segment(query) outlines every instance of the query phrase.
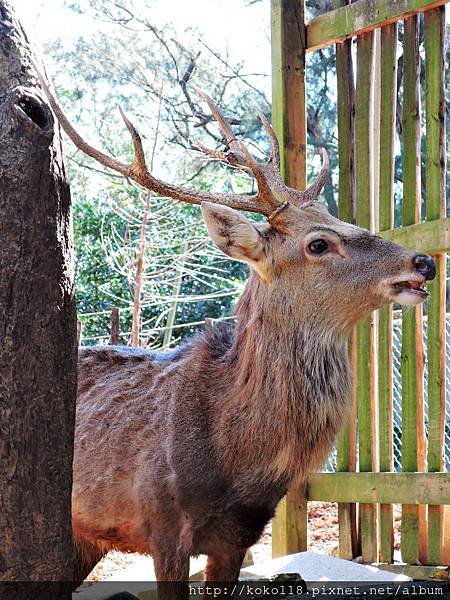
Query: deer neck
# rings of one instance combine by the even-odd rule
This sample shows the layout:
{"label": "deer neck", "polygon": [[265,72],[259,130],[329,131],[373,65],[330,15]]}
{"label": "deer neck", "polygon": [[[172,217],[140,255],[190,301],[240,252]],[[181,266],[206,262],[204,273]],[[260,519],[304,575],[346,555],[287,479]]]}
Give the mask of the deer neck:
{"label": "deer neck", "polygon": [[[239,457],[243,464],[254,461],[262,465],[269,463],[275,476],[291,480],[320,465],[325,459],[342,423],[350,387],[346,336],[341,331],[324,326],[323,320],[296,313],[280,298],[271,297],[258,288],[262,285],[254,276],[243,293],[236,310],[237,323],[233,343],[227,357],[231,385],[228,393],[227,406],[220,426],[225,439],[241,440],[242,448],[233,455]],[[252,450],[247,456],[250,439]],[[247,468],[256,466],[247,463]]]}
{"label": "deer neck", "polygon": [[334,375],[338,364],[330,363],[334,357],[347,365],[347,333],[345,328],[337,326],[338,319],[330,320],[324,315],[315,314],[314,307],[311,311],[308,306],[292,307],[282,291],[275,288],[268,292],[265,284],[256,276],[252,275],[239,301],[235,312],[237,322],[232,346],[229,355],[233,365],[235,383],[239,387],[251,380],[254,385],[262,386],[261,393],[268,382],[270,387],[270,396],[274,397],[274,392],[281,392],[287,384],[293,385],[296,396],[298,392],[297,385],[303,390],[308,381],[312,382],[315,396],[322,389],[320,377],[326,371],[330,378]]}

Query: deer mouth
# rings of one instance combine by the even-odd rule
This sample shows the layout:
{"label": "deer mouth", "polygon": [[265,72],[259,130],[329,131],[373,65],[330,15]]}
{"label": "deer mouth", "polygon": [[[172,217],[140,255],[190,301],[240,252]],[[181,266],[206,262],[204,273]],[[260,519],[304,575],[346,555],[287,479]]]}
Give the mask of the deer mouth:
{"label": "deer mouth", "polygon": [[408,296],[412,296],[417,301],[425,300],[428,297],[429,293],[423,286],[427,280],[423,279],[422,281],[412,280],[401,281],[393,283],[392,286],[394,293],[398,298],[399,302],[403,304],[402,299]]}

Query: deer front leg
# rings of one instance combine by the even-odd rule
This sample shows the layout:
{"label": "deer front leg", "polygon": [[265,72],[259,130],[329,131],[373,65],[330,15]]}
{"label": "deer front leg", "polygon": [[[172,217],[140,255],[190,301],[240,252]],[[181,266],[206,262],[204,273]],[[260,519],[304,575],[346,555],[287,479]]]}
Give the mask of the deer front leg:
{"label": "deer front leg", "polygon": [[76,587],[82,583],[100,560],[105,556],[106,552],[87,541],[82,539],[75,539],[75,554],[74,577],[74,582],[76,582]]}
{"label": "deer front leg", "polygon": [[205,571],[205,582],[218,582],[226,584],[234,582],[238,580],[239,574],[245,555],[247,548],[239,549],[231,549],[227,548],[227,552],[208,555],[207,563]]}
{"label": "deer front leg", "polygon": [[188,600],[189,596],[189,589],[188,585],[189,573],[189,554],[182,550],[177,549],[165,550],[163,551],[155,551],[153,556],[154,560],[155,573],[157,581],[158,596],[158,600]]}

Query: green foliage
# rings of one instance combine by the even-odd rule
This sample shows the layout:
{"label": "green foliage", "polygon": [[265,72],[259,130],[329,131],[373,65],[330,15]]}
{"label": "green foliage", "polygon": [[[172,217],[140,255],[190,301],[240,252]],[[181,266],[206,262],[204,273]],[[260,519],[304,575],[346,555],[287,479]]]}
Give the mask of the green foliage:
{"label": "green foliage", "polygon": [[[261,159],[268,150],[268,142],[252,106],[258,105],[269,117],[270,105],[265,93],[271,83],[266,73],[246,75],[246,63],[232,64],[227,56],[206,45],[199,30],[179,31],[170,23],[158,30],[152,19],[152,2],[144,2],[135,14],[131,5],[102,0],[81,0],[67,3],[75,13],[92,16],[90,27],[75,40],[57,39],[46,49],[54,64],[52,75],[60,100],[71,120],[90,142],[123,160],[132,161],[133,151],[128,134],[118,114],[117,105],[121,105],[141,132],[149,166],[156,176],[172,182],[205,190],[251,192],[256,186],[251,178],[209,159],[195,149],[196,140],[212,148],[223,148],[223,141],[209,112],[190,86],[191,82],[206,90],[218,102],[238,137],[244,137]],[[120,306],[124,342],[130,333],[134,280],[145,204],[138,189],[69,146],[69,157],[77,254],[77,289],[78,307],[83,323],[83,343],[108,339],[110,308]],[[145,273],[142,289],[142,340],[152,345],[161,345],[170,310],[175,312],[175,326],[189,324],[173,331],[172,342],[192,332],[205,317],[222,318],[229,313],[232,304],[246,277],[247,270],[244,265],[227,260],[208,244],[198,208],[171,202],[172,207],[163,219],[150,216],[144,255]],[[327,49],[313,54],[308,64],[308,141],[311,147],[325,146],[329,151],[332,169],[337,167],[335,126],[336,108],[334,49]],[[331,212],[336,213],[337,181],[335,177],[326,184],[324,196]],[[152,198],[151,215],[164,208],[166,201]],[[320,159],[310,154],[311,177],[320,169]],[[187,264],[181,258],[188,248]]]}
{"label": "green foliage", "polygon": [[[78,311],[81,315],[95,313],[88,317],[82,318],[82,337],[87,341],[107,336],[109,331],[110,309],[118,304],[114,297],[121,297],[123,290],[127,288],[127,282],[125,278],[116,272],[104,254],[101,242],[101,230],[105,223],[121,228],[124,224],[115,214],[108,210],[99,202],[78,198],[74,205],[74,233],[76,253],[76,291]],[[130,312],[123,314],[123,325],[130,327]]]}
{"label": "green foliage", "polygon": [[[326,148],[330,162],[330,168],[332,175],[324,187],[323,195],[328,208],[333,215],[337,216],[338,180],[337,112],[337,89],[335,51],[334,45],[307,55],[306,76],[307,112],[308,126],[307,130],[309,147],[315,150],[322,147]],[[320,160],[310,153],[308,164],[313,172],[308,174],[310,180],[320,171]]]}
{"label": "green foliage", "polygon": [[[109,1],[91,0],[70,5],[73,11],[92,14],[99,24],[69,44],[62,38],[55,40],[47,50],[55,65],[53,76],[59,98],[70,118],[90,142],[117,157],[131,162],[133,155],[130,139],[118,115],[117,104],[121,105],[137,125],[144,141],[148,163],[157,176],[179,184],[193,185],[198,189],[228,191],[251,191],[255,185],[248,176],[232,171],[194,151],[194,139],[212,147],[221,146],[221,138],[208,112],[192,91],[179,83],[190,78],[225,105],[224,111],[238,133],[267,149],[256,114],[248,112],[248,105],[257,104],[268,113],[271,107],[254,82],[255,77],[241,78],[243,65],[231,65],[205,47],[201,57],[174,40],[179,32],[168,24],[162,32],[153,26],[148,11],[131,16],[129,10]],[[71,187],[74,203],[74,222],[77,257],[76,283],[79,315],[83,323],[83,343],[108,340],[110,309],[114,306],[121,308],[121,329],[124,341],[128,341],[131,327],[131,311],[144,205],[140,190],[119,177],[106,173],[98,164],[69,146]],[[228,314],[237,292],[241,288],[247,272],[245,265],[230,262],[208,244],[199,209],[171,201],[169,211],[165,200],[151,198],[151,216],[164,208],[166,216],[149,219],[144,257],[145,271],[141,297],[142,341],[154,345],[161,344],[169,310],[175,311],[175,323],[188,325],[173,332],[173,342],[196,329],[194,324],[208,317],[221,318]],[[199,31],[183,32],[183,42],[189,48],[198,48]],[[180,259],[187,248],[188,256],[180,272]]]}

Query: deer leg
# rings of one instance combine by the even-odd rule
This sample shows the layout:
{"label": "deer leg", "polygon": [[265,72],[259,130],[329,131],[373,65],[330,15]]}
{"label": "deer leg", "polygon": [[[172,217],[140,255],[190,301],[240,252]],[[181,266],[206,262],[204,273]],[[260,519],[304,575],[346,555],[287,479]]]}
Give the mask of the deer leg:
{"label": "deer leg", "polygon": [[77,538],[75,545],[75,557],[74,580],[78,585],[82,583],[100,560],[105,556],[106,552],[91,543],[84,540],[78,540]]}
{"label": "deer leg", "polygon": [[153,555],[155,571],[157,582],[158,596],[158,600],[188,600],[189,596],[189,589],[188,585],[189,573],[189,554],[181,550],[177,549],[173,551],[155,551]]}
{"label": "deer leg", "polygon": [[208,555],[207,563],[205,571],[205,582],[220,582],[224,584],[234,582],[238,580],[239,574],[247,549],[246,547],[242,549],[234,549],[225,553],[221,554]]}

